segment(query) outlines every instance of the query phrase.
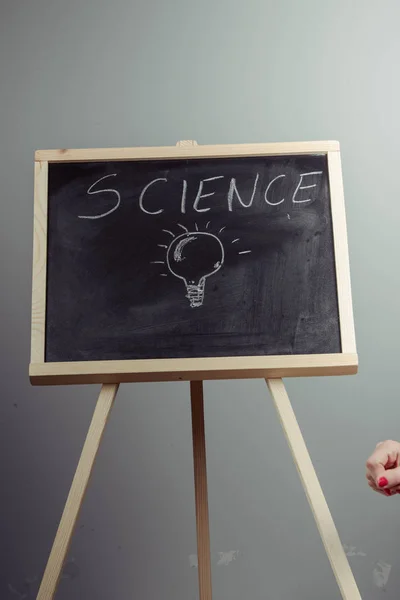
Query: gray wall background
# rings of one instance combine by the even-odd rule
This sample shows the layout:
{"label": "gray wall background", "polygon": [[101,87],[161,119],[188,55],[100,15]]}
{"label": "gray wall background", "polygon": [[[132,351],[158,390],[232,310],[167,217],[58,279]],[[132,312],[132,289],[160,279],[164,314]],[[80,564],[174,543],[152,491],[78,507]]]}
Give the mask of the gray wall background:
{"label": "gray wall background", "polygon": [[[394,599],[399,597],[399,500],[371,494],[364,480],[364,462],[378,440],[400,437],[398,384],[400,208],[398,135],[400,126],[399,39],[400,4],[395,0],[271,1],[103,0],[0,0],[0,124],[1,326],[0,549],[0,599],[34,599],[52,543],[100,387],[31,388],[28,380],[33,206],[33,153],[36,148],[170,145],[181,139],[195,139],[200,143],[221,143],[337,139],[341,142],[360,371],[357,377],[291,380],[286,385],[364,600]],[[122,385],[105,436],[56,600],[193,599],[197,597],[196,543],[188,384]],[[205,389],[214,598],[224,600],[334,600],[340,596],[263,380],[207,383]]]}

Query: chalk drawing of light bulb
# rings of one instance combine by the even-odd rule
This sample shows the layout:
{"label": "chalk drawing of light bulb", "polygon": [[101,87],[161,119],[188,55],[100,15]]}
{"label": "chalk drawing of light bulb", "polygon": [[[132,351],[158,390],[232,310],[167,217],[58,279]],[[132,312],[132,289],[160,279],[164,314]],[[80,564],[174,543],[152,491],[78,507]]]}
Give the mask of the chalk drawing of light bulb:
{"label": "chalk drawing of light bulb", "polygon": [[206,279],[220,270],[224,262],[224,248],[219,238],[211,233],[195,231],[182,234],[175,238],[170,244],[167,250],[166,257],[167,265],[169,270],[174,276],[183,280],[187,291],[187,297],[190,303],[190,307],[194,308],[202,306],[204,299],[205,287]]}
{"label": "chalk drawing of light bulb", "polygon": [[[208,231],[200,231],[196,222],[195,230],[191,230],[177,222],[177,227],[186,231],[177,235],[169,229],[162,229],[162,232],[173,238],[169,245],[162,243],[156,245],[165,252],[164,260],[153,260],[150,264],[163,265],[169,273],[161,272],[159,276],[164,277],[172,275],[180,279],[184,282],[191,308],[202,307],[204,299],[206,279],[220,270],[225,260],[225,251],[224,246],[219,237],[226,234],[226,226],[221,227],[216,235]],[[252,254],[250,249],[240,250],[239,238],[223,242],[229,244],[229,248],[236,250],[239,246],[238,255],[244,255]],[[207,230],[212,221],[208,221],[204,228]]]}

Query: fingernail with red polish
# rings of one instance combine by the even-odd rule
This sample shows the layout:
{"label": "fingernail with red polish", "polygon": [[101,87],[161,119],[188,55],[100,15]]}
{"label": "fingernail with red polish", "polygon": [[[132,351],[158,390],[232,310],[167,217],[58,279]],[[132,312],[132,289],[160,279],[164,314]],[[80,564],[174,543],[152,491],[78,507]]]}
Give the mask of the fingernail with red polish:
{"label": "fingernail with red polish", "polygon": [[378,486],[381,488],[386,487],[384,486],[388,485],[388,481],[385,477],[381,477],[378,482]]}
{"label": "fingernail with red polish", "polygon": [[386,496],[391,496],[392,494],[390,490],[383,490]]}

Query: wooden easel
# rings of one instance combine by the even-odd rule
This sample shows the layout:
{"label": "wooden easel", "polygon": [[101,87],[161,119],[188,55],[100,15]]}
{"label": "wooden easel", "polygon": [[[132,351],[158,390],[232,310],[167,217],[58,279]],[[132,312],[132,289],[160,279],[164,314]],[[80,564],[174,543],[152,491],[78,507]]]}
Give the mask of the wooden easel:
{"label": "wooden easel", "polygon": [[[314,468],[283,382],[281,378],[271,378],[266,381],[277,411],[304,489],[340,590],[344,600],[362,600]],[[102,386],[92,419],[52,548],[36,600],[50,600],[54,598],[65,560],[103,434],[119,387],[119,383],[107,383]],[[198,560],[199,600],[212,600],[210,548],[204,412],[203,380],[190,381],[196,515]],[[183,141],[176,144],[182,146],[197,145],[192,141]],[[38,185],[42,185],[42,179],[38,177]]]}
{"label": "wooden easel", "polygon": [[[267,383],[276,408],[304,489],[342,595],[344,600],[362,600],[322,490],[283,382],[281,379],[268,379]],[[80,458],[36,600],[50,600],[54,597],[92,470],[109,415],[118,390],[118,384],[104,384],[101,390]],[[212,600],[209,523],[204,416],[203,381],[193,381],[190,385],[192,420],[194,471],[198,560],[199,600]]]}

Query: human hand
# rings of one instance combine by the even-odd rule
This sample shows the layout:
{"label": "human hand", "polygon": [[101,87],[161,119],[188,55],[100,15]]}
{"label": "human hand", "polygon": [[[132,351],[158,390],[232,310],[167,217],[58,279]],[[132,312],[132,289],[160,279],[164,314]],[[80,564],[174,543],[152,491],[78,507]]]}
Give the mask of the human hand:
{"label": "human hand", "polygon": [[369,486],[374,490],[386,496],[391,496],[400,493],[400,443],[392,440],[388,440],[383,442],[378,443],[374,451],[367,461],[366,466],[367,471],[366,476]]}

